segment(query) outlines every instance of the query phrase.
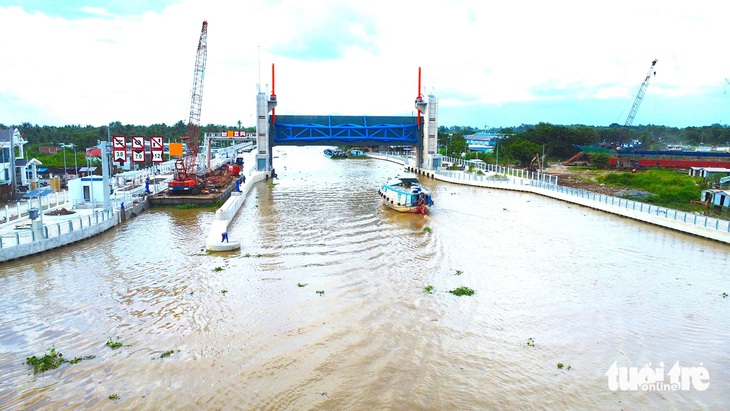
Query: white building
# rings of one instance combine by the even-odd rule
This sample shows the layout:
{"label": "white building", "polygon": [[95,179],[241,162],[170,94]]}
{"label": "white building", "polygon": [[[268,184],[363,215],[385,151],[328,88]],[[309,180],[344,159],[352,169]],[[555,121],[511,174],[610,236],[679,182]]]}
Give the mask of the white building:
{"label": "white building", "polygon": [[73,207],[80,208],[86,208],[103,207],[104,199],[104,192],[103,177],[101,176],[90,175],[89,176],[73,179],[68,181],[68,187],[69,199]]}

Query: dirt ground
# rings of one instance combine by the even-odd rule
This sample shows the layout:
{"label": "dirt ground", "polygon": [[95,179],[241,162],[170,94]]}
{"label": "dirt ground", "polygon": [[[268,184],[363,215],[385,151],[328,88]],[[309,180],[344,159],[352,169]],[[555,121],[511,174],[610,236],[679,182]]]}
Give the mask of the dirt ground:
{"label": "dirt ground", "polygon": [[543,171],[547,174],[558,175],[558,185],[569,187],[582,189],[606,195],[610,195],[619,197],[628,195],[637,196],[641,196],[650,194],[639,190],[623,187],[608,186],[597,182],[596,178],[603,175],[615,172],[610,170],[590,170],[570,168],[559,163],[553,163]]}

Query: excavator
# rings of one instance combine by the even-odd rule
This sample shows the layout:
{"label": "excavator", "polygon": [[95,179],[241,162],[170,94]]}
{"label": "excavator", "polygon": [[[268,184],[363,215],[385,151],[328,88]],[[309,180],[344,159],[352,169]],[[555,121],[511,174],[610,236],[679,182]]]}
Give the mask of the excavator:
{"label": "excavator", "polygon": [[530,162],[529,169],[530,171],[537,172],[542,172],[543,170],[543,166],[541,160],[540,155],[538,152],[533,158]]}

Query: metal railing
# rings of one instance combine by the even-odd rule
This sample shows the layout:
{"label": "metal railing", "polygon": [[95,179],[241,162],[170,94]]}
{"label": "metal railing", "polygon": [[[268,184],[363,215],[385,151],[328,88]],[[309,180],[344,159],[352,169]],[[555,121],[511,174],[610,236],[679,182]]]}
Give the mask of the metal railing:
{"label": "metal railing", "polygon": [[[687,212],[624,198],[606,195],[586,190],[562,186],[558,185],[558,176],[545,173],[507,167],[491,164],[483,164],[469,165],[467,160],[443,156],[441,161],[464,167],[464,170],[451,170],[441,167],[433,171],[438,175],[461,181],[467,184],[479,185],[483,183],[522,186],[528,185],[561,194],[587,200],[653,216],[664,217],[679,222],[730,233],[730,220],[710,216],[694,212]],[[409,166],[409,158],[395,152],[380,152],[378,156],[385,156]]]}
{"label": "metal railing", "polygon": [[[5,233],[0,236],[0,248],[7,248],[29,243],[39,240],[43,240],[55,238],[73,232],[85,229],[98,224],[114,217],[114,210],[110,209],[106,210],[98,210],[85,214],[55,222],[46,221],[34,227],[33,223],[15,226],[15,230]],[[46,215],[46,220],[51,217]]]}

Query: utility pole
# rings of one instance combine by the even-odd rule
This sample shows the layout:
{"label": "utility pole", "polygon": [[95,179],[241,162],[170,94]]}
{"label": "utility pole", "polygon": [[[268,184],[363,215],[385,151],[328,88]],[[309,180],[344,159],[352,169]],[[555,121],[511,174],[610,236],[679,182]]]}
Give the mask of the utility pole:
{"label": "utility pole", "polygon": [[64,180],[67,179],[67,174],[66,157],[66,144],[62,142],[64,161]]}
{"label": "utility pole", "polygon": [[107,152],[107,146],[106,142],[102,141],[98,144],[101,151],[102,167],[103,200],[103,205],[105,210],[111,210],[111,204],[110,197],[111,193],[110,186],[110,172],[109,165],[110,161]]}
{"label": "utility pole", "polygon": [[74,154],[75,176],[76,175],[78,175],[78,169],[76,151],[76,144],[72,143],[70,145],[72,146]]}
{"label": "utility pole", "polygon": [[10,175],[11,179],[11,200],[14,201],[17,187],[16,176],[15,158],[14,139],[14,135],[13,130],[9,129],[10,133],[10,165],[11,171]]}

